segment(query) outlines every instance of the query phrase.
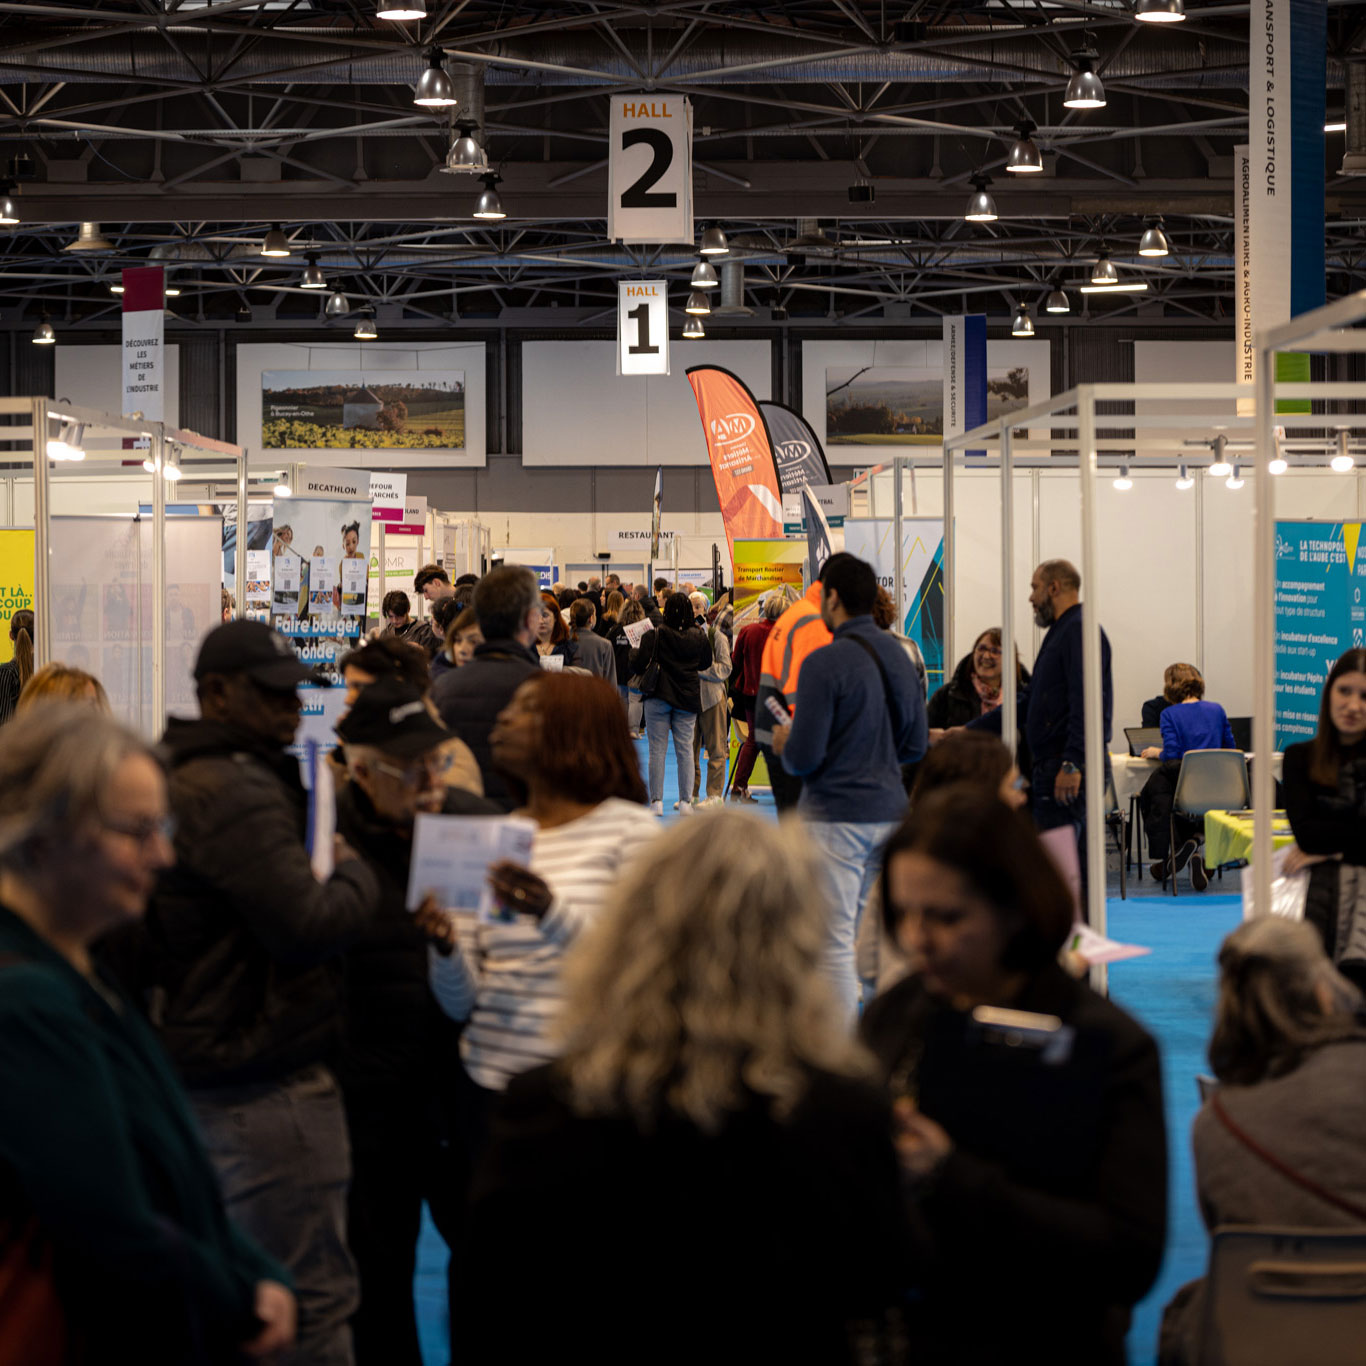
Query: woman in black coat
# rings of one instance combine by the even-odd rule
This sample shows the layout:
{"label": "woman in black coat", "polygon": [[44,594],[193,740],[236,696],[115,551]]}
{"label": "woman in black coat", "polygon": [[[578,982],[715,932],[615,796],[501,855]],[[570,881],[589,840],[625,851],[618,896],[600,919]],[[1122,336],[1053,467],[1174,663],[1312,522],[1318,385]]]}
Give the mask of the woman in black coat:
{"label": "woman in black coat", "polygon": [[[974,643],[973,650],[960,661],[951,678],[930,697],[927,708],[928,725],[934,729],[947,729],[964,725],[1000,705],[1003,673],[1001,630],[995,627],[983,631]],[[1029,682],[1029,674],[1020,664],[1016,650],[1016,669],[1017,687],[1022,688]]]}
{"label": "woman in black coat", "polygon": [[1309,865],[1311,871],[1304,917],[1320,931],[1329,958],[1356,986],[1366,988],[1366,650],[1357,648],[1344,653],[1330,671],[1322,696],[1317,733],[1313,740],[1289,746],[1285,751],[1282,778],[1285,806],[1297,846],[1286,855],[1284,869],[1290,873]]}
{"label": "woman in black coat", "polygon": [[706,633],[694,624],[694,615],[688,595],[676,592],[665,601],[663,626],[645,634],[630,658],[630,674],[647,676],[653,665],[658,664],[658,679],[652,690],[643,685],[645,724],[649,742],[648,775],[649,800],[656,814],[662,814],[665,763],[668,740],[672,733],[678,774],[679,799],[674,809],[691,808],[693,749],[697,720],[701,710],[699,672],[711,668],[712,652]]}
{"label": "woman in black coat", "polygon": [[[922,1294],[908,1331],[917,1361],[958,1366],[1017,1359],[1028,1343],[1058,1366],[1121,1366],[1131,1310],[1157,1276],[1166,1235],[1166,1153],[1159,1062],[1154,1041],[1130,1016],[1061,969],[1056,958],[1071,929],[1072,899],[1026,818],[987,792],[955,786],[928,796],[887,844],[882,879],[884,922],[889,933],[920,970],[875,1000],[863,1016],[862,1035],[881,1063],[897,1108],[898,1146],[913,1208],[928,1236]],[[992,1019],[1002,1009],[1034,1017],[1005,1026]]]}

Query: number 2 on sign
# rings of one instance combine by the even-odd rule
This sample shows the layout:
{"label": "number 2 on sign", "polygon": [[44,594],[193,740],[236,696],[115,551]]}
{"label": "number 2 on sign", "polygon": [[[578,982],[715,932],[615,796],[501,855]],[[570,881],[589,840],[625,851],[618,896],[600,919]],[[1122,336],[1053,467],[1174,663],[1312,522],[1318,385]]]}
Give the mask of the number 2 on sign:
{"label": "number 2 on sign", "polygon": [[622,192],[621,201],[622,208],[674,208],[677,203],[677,193],[653,191],[652,187],[665,175],[673,161],[674,152],[672,142],[667,133],[655,128],[638,128],[625,131],[622,136],[623,152],[637,145],[646,145],[652,150],[651,164],[634,183]]}
{"label": "number 2 on sign", "polygon": [[637,323],[637,343],[628,348],[629,354],[658,354],[659,349],[657,345],[652,345],[650,341],[649,308],[648,303],[641,303],[627,313],[627,317]]}

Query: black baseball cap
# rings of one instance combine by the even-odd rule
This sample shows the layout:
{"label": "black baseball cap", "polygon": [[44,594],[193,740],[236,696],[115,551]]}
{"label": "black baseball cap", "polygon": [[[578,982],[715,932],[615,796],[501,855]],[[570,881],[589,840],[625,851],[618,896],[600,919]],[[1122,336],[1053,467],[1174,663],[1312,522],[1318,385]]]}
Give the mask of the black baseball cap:
{"label": "black baseball cap", "polygon": [[451,738],[451,734],[433,718],[421,693],[417,688],[396,678],[384,678],[363,687],[351,709],[336,725],[336,733],[345,744],[372,747],[399,758],[412,758],[433,750]]}
{"label": "black baseball cap", "polygon": [[209,632],[201,644],[194,670],[196,681],[210,674],[225,675],[243,673],[263,687],[283,691],[305,681],[316,681],[314,672],[300,660],[290,641],[263,622],[247,619],[239,619],[219,626]]}

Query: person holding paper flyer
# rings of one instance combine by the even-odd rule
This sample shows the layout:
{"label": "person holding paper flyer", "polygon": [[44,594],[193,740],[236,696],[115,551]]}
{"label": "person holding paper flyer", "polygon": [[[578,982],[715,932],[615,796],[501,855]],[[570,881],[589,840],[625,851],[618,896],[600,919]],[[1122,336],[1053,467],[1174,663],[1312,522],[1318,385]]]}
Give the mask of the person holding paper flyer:
{"label": "person holding paper flyer", "polygon": [[362,688],[335,730],[344,744],[348,780],[338,790],[337,830],[370,866],[381,888],[379,914],[343,956],[345,1008],[344,1044],[338,1063],[351,1144],[352,1177],[348,1201],[348,1240],[359,1271],[361,1302],[352,1322],[357,1365],[421,1366],[413,1293],[416,1248],[424,1199],[443,1238],[453,1246],[463,1218],[464,1177],[461,1159],[458,1029],[439,1009],[428,986],[426,939],[406,909],[414,821],[419,812],[488,816],[501,814],[496,804],[446,784],[446,744],[453,738],[431,715],[418,688],[395,677],[384,677]]}
{"label": "person holding paper flyer", "polygon": [[337,839],[331,877],[316,879],[304,838],[308,804],[296,759],[286,751],[300,723],[298,683],[313,677],[286,638],[259,621],[242,620],[218,626],[204,638],[195,666],[200,718],[170,721],[163,742],[168,753],[170,806],[176,819],[175,866],[162,876],[137,937],[109,944],[110,959],[154,1022],[183,1079],[233,1218],[292,1272],[299,1294],[298,1362],[348,1366],[353,1361],[349,1323],[357,1301],[356,1270],[344,1238],[350,1157],[340,1090],[327,1062],[340,1038],[340,1003],[333,959],[373,923],[381,893],[373,873],[344,840]]}
{"label": "person holding paper flyer", "polygon": [[528,868],[501,863],[490,868],[489,881],[499,908],[495,917],[482,919],[475,913],[418,912],[418,922],[436,945],[430,959],[432,991],[452,1019],[469,1021],[460,1046],[469,1076],[490,1100],[515,1075],[554,1056],[550,1028],[560,1002],[560,969],[565,948],[596,918],[619,873],[625,851],[634,851],[659,828],[646,807],[639,766],[616,690],[604,680],[585,675],[535,672],[521,685],[500,715],[491,735],[493,760],[525,797],[517,812],[538,826]]}

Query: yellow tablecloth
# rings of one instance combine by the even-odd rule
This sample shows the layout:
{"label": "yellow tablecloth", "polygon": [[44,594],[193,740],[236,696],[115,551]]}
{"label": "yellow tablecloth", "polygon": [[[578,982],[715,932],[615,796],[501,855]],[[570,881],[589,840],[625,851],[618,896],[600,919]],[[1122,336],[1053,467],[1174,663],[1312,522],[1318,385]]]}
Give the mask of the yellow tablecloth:
{"label": "yellow tablecloth", "polygon": [[[1249,861],[1251,857],[1254,832],[1254,819],[1216,810],[1205,815],[1205,863],[1211,868]],[[1295,842],[1284,811],[1276,811],[1273,816],[1272,838],[1274,849]]]}

